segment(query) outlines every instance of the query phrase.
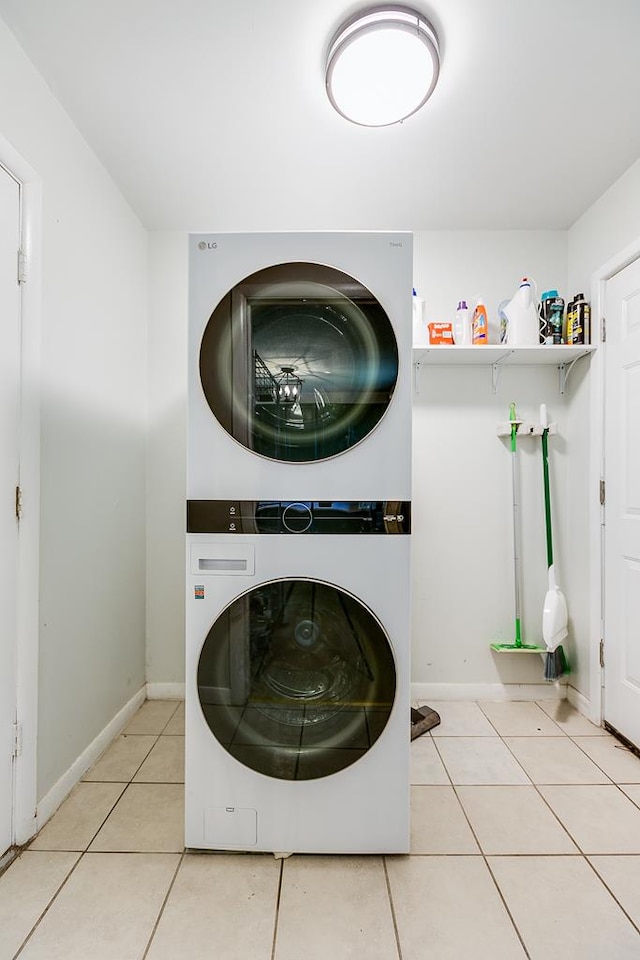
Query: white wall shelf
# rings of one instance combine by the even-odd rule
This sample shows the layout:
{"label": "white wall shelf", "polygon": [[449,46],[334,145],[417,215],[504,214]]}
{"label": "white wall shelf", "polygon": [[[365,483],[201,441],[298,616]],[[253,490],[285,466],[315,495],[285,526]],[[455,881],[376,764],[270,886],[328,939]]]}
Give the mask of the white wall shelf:
{"label": "white wall shelf", "polygon": [[595,345],[550,345],[511,347],[503,345],[464,346],[446,345],[413,345],[413,359],[416,377],[416,392],[418,392],[418,374],[421,366],[462,365],[477,365],[490,366],[492,370],[492,385],[494,394],[497,390],[501,367],[505,365],[555,365],[559,372],[559,388],[561,396],[565,393],[567,377],[573,364],[581,358],[595,352]]}

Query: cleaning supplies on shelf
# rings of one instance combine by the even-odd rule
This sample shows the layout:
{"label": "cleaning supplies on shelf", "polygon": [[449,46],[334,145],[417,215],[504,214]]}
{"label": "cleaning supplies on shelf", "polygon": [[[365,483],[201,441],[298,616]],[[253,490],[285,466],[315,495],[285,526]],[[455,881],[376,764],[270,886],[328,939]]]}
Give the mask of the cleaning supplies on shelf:
{"label": "cleaning supplies on shelf", "polygon": [[540,408],[540,419],[542,427],[542,440],[541,445],[542,453],[548,576],[548,588],[544,600],[542,624],[542,633],[546,648],[544,679],[550,681],[555,681],[568,671],[567,659],[561,644],[568,634],[568,616],[566,599],[556,583],[553,552],[549,473],[548,460],[548,439],[549,429],[546,405],[542,404]]}
{"label": "cleaning supplies on shelf", "polygon": [[453,328],[453,338],[455,345],[462,346],[468,346],[472,344],[472,334],[470,313],[467,304],[465,300],[460,300],[456,312]]}
{"label": "cleaning supplies on shelf", "polygon": [[563,343],[564,300],[560,297],[556,297],[549,303],[549,317],[548,322],[551,338],[551,344],[556,345]]}
{"label": "cleaning supplies on shelf", "polygon": [[574,299],[570,302],[567,308],[566,327],[566,344],[588,344],[590,341],[590,304],[585,300],[583,292],[575,295]]}
{"label": "cleaning supplies on shelf", "polygon": [[[538,312],[540,335],[540,343],[553,343],[553,334],[549,322],[549,318],[551,314],[551,304],[558,296],[558,290],[544,290],[540,295],[540,303],[538,307]],[[563,302],[563,310],[564,308],[564,300]]]}
{"label": "cleaning supplies on shelf", "polygon": [[486,308],[482,299],[478,299],[473,313],[472,328],[472,339],[473,345],[481,345],[488,344],[489,340],[488,333],[488,320]]}
{"label": "cleaning supplies on shelf", "polygon": [[499,305],[497,309],[499,324],[499,343],[505,343],[506,339],[508,320],[503,308],[509,303],[509,300],[503,300]]}
{"label": "cleaning supplies on shelf", "polygon": [[536,302],[535,282],[525,276],[521,281],[518,289],[510,301],[502,308],[507,320],[507,328],[505,342],[510,346],[530,346],[539,345],[540,339],[539,317]]}
{"label": "cleaning supplies on shelf", "polygon": [[415,287],[413,288],[412,295],[412,312],[413,332],[412,337],[414,345],[418,346],[426,344],[426,329],[424,323],[424,307],[425,303],[423,298],[418,297]]}
{"label": "cleaning supplies on shelf", "polygon": [[429,343],[432,345],[442,344],[453,345],[453,333],[452,324],[448,322],[433,322],[428,324],[429,338]]}
{"label": "cleaning supplies on shelf", "polygon": [[520,599],[521,594],[520,553],[520,521],[519,482],[517,458],[517,443],[516,439],[519,422],[516,415],[515,403],[511,403],[509,411],[511,455],[512,491],[513,544],[514,583],[515,603],[515,638],[513,643],[492,642],[489,647],[497,653],[511,652],[544,654],[548,651],[545,646],[526,644],[522,642]]}

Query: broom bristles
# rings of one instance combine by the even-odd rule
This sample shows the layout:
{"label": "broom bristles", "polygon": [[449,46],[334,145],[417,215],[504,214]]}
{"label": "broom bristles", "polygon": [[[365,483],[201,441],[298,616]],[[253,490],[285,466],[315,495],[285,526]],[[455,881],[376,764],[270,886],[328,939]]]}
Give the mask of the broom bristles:
{"label": "broom bristles", "polygon": [[545,660],[545,665],[544,680],[551,682],[555,681],[569,671],[567,659],[561,644],[553,651],[547,653]]}

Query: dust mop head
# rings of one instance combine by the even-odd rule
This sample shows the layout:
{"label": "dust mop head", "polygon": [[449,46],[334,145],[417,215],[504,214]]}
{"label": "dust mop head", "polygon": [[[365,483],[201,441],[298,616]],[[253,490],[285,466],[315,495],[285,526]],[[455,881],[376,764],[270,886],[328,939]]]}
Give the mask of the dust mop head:
{"label": "dust mop head", "polygon": [[424,706],[417,709],[411,707],[411,740],[415,739],[419,736],[436,726],[441,722],[441,718],[437,712],[428,706]]}

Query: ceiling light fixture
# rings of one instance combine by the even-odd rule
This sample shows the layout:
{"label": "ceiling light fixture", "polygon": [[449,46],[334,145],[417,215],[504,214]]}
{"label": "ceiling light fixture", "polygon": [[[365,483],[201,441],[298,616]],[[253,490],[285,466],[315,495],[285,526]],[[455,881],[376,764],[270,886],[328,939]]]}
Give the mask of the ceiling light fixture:
{"label": "ceiling light fixture", "polygon": [[365,9],[344,23],[333,39],[329,47],[325,76],[326,90],[332,105],[345,118],[356,124],[373,127],[386,126],[403,121],[422,107],[434,90],[439,74],[439,55],[438,40],[434,29],[422,15],[411,8],[397,5]]}

